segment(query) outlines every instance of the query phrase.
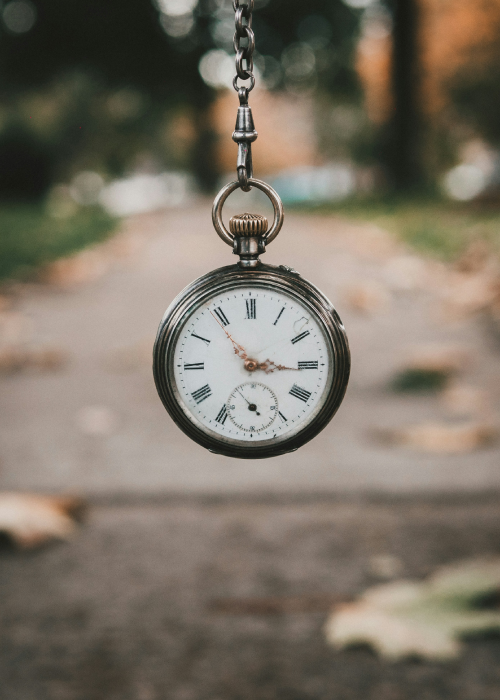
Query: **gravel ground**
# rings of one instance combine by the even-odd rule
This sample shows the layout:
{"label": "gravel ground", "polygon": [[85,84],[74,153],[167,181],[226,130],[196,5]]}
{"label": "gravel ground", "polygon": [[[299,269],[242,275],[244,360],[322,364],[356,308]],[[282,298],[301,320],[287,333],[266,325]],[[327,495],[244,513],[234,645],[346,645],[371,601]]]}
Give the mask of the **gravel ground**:
{"label": "gravel ground", "polygon": [[[249,460],[244,463],[209,453],[189,440],[170,420],[156,394],[151,371],[151,350],[158,324],[168,304],[187,283],[210,270],[236,261],[230,250],[216,235],[210,224],[210,201],[202,201],[185,210],[173,210],[124,222],[132,242],[124,245],[133,251],[115,260],[90,258],[63,285],[31,286],[21,289],[13,310],[33,347],[54,347],[68,353],[68,363],[57,372],[27,371],[0,376],[0,490],[77,491],[84,494],[135,493],[224,494],[314,490],[328,492],[370,490],[399,492],[500,490],[499,443],[485,444],[472,454],[466,450],[455,454],[407,449],[373,440],[373,428],[391,429],[423,422],[441,422],[455,419],[435,395],[409,396],[387,391],[388,382],[410,351],[430,343],[466,349],[472,358],[458,379],[486,393],[492,409],[500,411],[500,365],[497,352],[477,318],[445,321],[440,311],[441,304],[427,277],[440,277],[439,271],[430,274],[424,261],[397,245],[389,235],[369,224],[357,224],[332,216],[310,216],[289,212],[282,232],[263,257],[270,264],[289,264],[326,293],[338,309],[347,329],[352,355],[352,374],[346,397],[334,420],[318,437],[293,454],[266,460]],[[376,307],[370,311],[355,310],[347,297],[354,287]],[[91,431],[88,416],[101,416]],[[90,279],[80,281],[86,266],[90,268]],[[418,279],[412,287],[408,267]]]}
{"label": "gravel ground", "polygon": [[[5,700],[358,700],[497,700],[500,696],[500,638],[469,639],[462,658],[449,664],[410,660],[393,664],[382,661],[366,647],[337,652],[326,645],[322,631],[330,598],[350,597],[379,581],[372,572],[373,556],[388,553],[402,560],[402,576],[421,579],[443,563],[500,551],[500,514],[497,497],[397,500],[385,498],[338,499],[313,497],[226,498],[214,499],[96,501],[88,520],[74,541],[24,556],[3,551],[0,558],[0,699]],[[286,611],[286,601],[294,600],[294,611]]]}

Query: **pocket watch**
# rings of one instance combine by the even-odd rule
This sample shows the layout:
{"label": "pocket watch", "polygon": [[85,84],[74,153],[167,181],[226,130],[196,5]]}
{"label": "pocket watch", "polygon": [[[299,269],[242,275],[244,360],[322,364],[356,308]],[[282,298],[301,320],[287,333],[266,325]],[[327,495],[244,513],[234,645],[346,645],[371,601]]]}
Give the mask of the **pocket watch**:
{"label": "pocket watch", "polygon": [[[215,198],[211,217],[216,231],[240,258],[238,263],[212,271],[189,284],[169,306],[160,323],[153,351],[153,372],[158,393],[170,416],[185,434],[213,453],[245,459],[265,458],[292,452],[316,436],[330,421],[342,402],[349,378],[350,354],[344,326],[331,303],[321,291],[290,267],[263,264],[259,257],[279,233],[284,217],[281,200],[273,188],[252,176],[251,143],[257,138],[247,97],[254,83],[247,47],[237,53],[237,75],[234,83],[241,99],[233,140],[238,143],[237,180],[226,185]],[[254,186],[268,195],[274,210],[274,220],[270,229],[266,217],[247,213],[232,217],[227,230],[222,218],[222,210],[227,197],[238,188],[248,192]],[[236,35],[251,31],[251,5],[236,4]],[[250,88],[238,87],[237,77],[251,80]],[[246,61],[246,71],[238,61],[241,53]],[[251,48],[253,33],[247,42]]]}

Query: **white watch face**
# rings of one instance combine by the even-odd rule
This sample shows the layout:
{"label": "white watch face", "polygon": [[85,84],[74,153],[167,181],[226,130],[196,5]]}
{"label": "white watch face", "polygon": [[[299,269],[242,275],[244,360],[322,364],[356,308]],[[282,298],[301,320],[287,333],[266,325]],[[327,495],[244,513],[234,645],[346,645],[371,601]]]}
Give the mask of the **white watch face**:
{"label": "white watch face", "polygon": [[214,433],[222,440],[248,443],[277,440],[294,435],[312,421],[326,400],[332,368],[331,350],[320,323],[307,307],[293,297],[264,287],[241,286],[214,297],[194,310],[185,322],[177,339],[174,356],[174,382],[181,407],[187,416],[201,428]]}

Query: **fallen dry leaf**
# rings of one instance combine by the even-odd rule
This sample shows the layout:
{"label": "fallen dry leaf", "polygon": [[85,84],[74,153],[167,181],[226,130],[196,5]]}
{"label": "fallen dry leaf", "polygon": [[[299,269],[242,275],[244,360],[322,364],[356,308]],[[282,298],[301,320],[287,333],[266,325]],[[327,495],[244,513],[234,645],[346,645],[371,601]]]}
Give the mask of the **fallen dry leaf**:
{"label": "fallen dry leaf", "polygon": [[348,226],[343,222],[343,233],[338,234],[338,239],[342,244],[344,248],[361,257],[365,257],[371,259],[386,260],[401,250],[401,245],[397,239],[386,230],[374,224],[368,224],[364,223],[360,225],[350,222]]}
{"label": "fallen dry leaf", "polygon": [[11,297],[6,294],[1,294],[0,292],[0,313],[2,313],[6,311],[11,308],[12,302],[12,301]]}
{"label": "fallen dry leaf", "polygon": [[27,316],[17,311],[9,310],[4,311],[0,311],[0,346],[8,346],[23,343],[29,341],[32,335],[33,329],[33,325],[31,319]]}
{"label": "fallen dry leaf", "polygon": [[392,378],[390,384],[393,390],[399,392],[426,392],[442,390],[449,382],[452,376],[464,369],[469,364],[471,356],[469,349],[458,346],[435,344],[428,344],[413,348],[408,354],[405,361]]}
{"label": "fallen dry leaf", "polygon": [[390,300],[390,296],[386,287],[382,284],[376,281],[365,281],[350,285],[345,288],[343,294],[345,302],[354,310],[360,312],[370,314],[386,308]]}
{"label": "fallen dry leaf", "polygon": [[63,367],[67,362],[69,357],[67,352],[57,348],[28,348],[12,346],[0,349],[0,373],[12,373],[26,370],[47,371],[56,371]]}
{"label": "fallen dry leaf", "polygon": [[154,338],[147,338],[131,346],[118,349],[112,353],[106,363],[107,367],[111,370],[119,372],[126,372],[131,371],[145,367],[150,368],[152,360],[152,351],[154,342]]}
{"label": "fallen dry leaf", "polygon": [[43,283],[63,288],[68,288],[97,279],[106,273],[109,268],[109,260],[104,248],[96,246],[93,248],[84,250],[70,257],[60,259],[45,266],[39,273],[39,278]]}
{"label": "fallen dry leaf", "polygon": [[401,369],[406,370],[410,369],[442,372],[448,374],[452,374],[463,370],[471,361],[472,354],[469,348],[456,345],[436,344],[425,344],[413,348],[407,352],[407,357]]}
{"label": "fallen dry leaf", "polygon": [[474,386],[463,383],[454,383],[445,390],[441,395],[440,400],[443,406],[450,414],[461,417],[482,416],[490,415],[492,411],[491,403],[489,394],[484,390]]}
{"label": "fallen dry leaf", "polygon": [[469,452],[492,443],[498,438],[499,428],[489,423],[467,422],[449,423],[428,422],[420,424],[394,429],[376,429],[375,434],[377,438],[385,442],[408,447],[427,452],[455,454]]}
{"label": "fallen dry leaf", "polygon": [[76,419],[77,424],[83,434],[97,436],[104,436],[109,435],[115,432],[118,426],[119,422],[117,414],[111,409],[105,406],[88,406],[81,409],[78,413]]}
{"label": "fallen dry leaf", "polygon": [[491,266],[492,262],[496,265],[496,261],[492,261],[493,258],[491,250],[485,240],[477,239],[470,243],[465,251],[454,264],[454,267],[461,272],[468,273],[474,273],[479,272]]}
{"label": "fallen dry leaf", "polygon": [[262,598],[223,598],[212,600],[209,604],[209,609],[216,613],[236,615],[273,615],[322,612],[330,610],[331,606],[350,599],[343,595],[324,593],[316,594],[289,596],[284,597],[274,596]]}
{"label": "fallen dry leaf", "polygon": [[494,304],[498,296],[498,290],[499,278],[496,270],[485,270],[475,273],[466,273],[458,271],[449,272],[447,285],[442,294],[443,300],[440,313],[440,319],[450,321],[461,320],[479,312]]}
{"label": "fallen dry leaf", "polygon": [[385,266],[384,271],[384,277],[391,288],[400,291],[410,291],[422,288],[426,285],[430,267],[424,259],[415,255],[406,254],[392,257]]}
{"label": "fallen dry leaf", "polygon": [[401,559],[393,555],[387,553],[385,554],[381,554],[370,556],[369,565],[370,573],[375,576],[382,579],[391,579],[401,575],[403,568],[403,563]]}
{"label": "fallen dry leaf", "polygon": [[500,610],[481,607],[481,602],[500,588],[500,559],[468,561],[440,568],[434,576],[423,582],[401,580],[377,586],[367,590],[358,601],[337,606],[330,615],[325,627],[326,640],[336,648],[343,648],[361,643],[370,644],[380,655],[392,660],[414,655],[435,660],[445,660],[455,658],[461,653],[461,639],[464,635],[494,629],[500,629]]}
{"label": "fallen dry leaf", "polygon": [[7,536],[14,544],[20,548],[26,549],[38,546],[54,539],[67,539],[74,533],[76,526],[76,521],[80,520],[85,508],[85,503],[80,498],[72,497],[53,497],[30,494],[8,493],[0,493],[0,532]]}

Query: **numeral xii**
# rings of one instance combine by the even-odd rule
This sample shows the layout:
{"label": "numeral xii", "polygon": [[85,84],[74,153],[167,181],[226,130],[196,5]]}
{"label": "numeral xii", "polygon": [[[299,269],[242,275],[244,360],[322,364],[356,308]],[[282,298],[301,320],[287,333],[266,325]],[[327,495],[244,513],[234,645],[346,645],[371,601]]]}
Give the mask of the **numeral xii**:
{"label": "numeral xii", "polygon": [[249,319],[256,319],[256,299],[247,299],[245,300],[246,304],[246,318]]}

